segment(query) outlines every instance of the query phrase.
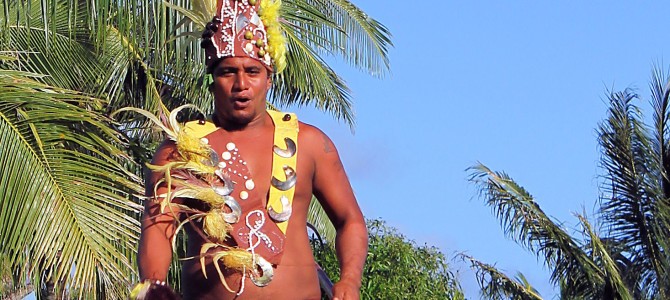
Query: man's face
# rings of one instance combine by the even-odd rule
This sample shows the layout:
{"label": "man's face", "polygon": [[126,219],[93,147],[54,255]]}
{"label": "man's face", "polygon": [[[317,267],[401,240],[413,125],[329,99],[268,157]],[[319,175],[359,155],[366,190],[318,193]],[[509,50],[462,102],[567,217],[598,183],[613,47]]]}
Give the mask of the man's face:
{"label": "man's face", "polygon": [[233,125],[245,125],[254,120],[263,116],[266,108],[265,100],[267,93],[271,86],[271,80],[267,70],[259,61],[248,57],[229,57],[221,60],[212,72],[213,76],[213,89],[215,100],[215,112],[220,121]]}

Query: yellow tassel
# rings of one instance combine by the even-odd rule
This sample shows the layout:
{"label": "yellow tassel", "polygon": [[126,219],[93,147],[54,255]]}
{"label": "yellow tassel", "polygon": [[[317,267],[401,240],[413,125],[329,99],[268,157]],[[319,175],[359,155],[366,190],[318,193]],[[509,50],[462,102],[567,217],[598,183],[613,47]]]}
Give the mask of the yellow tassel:
{"label": "yellow tassel", "polygon": [[177,135],[177,139],[176,142],[178,151],[186,155],[195,155],[200,156],[205,158],[209,158],[210,147],[202,142],[201,140],[191,135],[184,133],[184,131],[180,131]]}
{"label": "yellow tassel", "polygon": [[228,268],[234,269],[240,271],[249,270],[253,270],[253,255],[245,250],[237,249],[225,250],[225,254],[222,258],[224,265]]}
{"label": "yellow tassel", "polygon": [[216,169],[214,166],[210,166],[203,163],[211,160],[210,154],[211,150],[210,146],[204,143],[199,139],[181,130],[177,135],[176,139],[177,149],[178,151],[187,163],[184,167],[190,170],[205,174],[213,174]]}
{"label": "yellow tassel", "polygon": [[196,172],[196,173],[201,174],[214,174],[217,169],[216,167],[203,164],[202,162],[192,161],[188,162],[182,166],[180,166],[181,169],[185,169]]}
{"label": "yellow tassel", "polygon": [[224,203],[225,199],[220,195],[215,192],[212,188],[207,187],[205,188],[200,188],[197,190],[195,198],[199,200],[208,204],[213,207],[221,207]]}
{"label": "yellow tassel", "polygon": [[228,233],[233,229],[231,225],[226,222],[223,218],[221,210],[217,209],[213,209],[208,212],[204,218],[204,223],[203,227],[204,231],[208,236],[216,241],[223,241],[228,237]]}

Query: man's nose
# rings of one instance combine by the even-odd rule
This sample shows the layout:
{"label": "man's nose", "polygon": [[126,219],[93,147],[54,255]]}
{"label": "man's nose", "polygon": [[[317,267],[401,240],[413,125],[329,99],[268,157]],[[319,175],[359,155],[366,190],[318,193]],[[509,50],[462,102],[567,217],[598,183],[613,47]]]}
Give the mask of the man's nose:
{"label": "man's nose", "polygon": [[238,74],[235,79],[234,86],[235,89],[238,90],[246,90],[248,87],[248,77],[243,74]]}

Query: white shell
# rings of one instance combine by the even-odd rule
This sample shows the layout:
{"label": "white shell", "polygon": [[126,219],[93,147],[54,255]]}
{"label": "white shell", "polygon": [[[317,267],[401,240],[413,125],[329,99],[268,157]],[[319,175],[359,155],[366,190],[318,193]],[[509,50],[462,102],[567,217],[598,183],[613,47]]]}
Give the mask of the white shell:
{"label": "white shell", "polygon": [[288,221],[292,213],[292,208],[288,198],[284,195],[282,195],[280,199],[282,206],[282,211],[281,213],[277,213],[274,209],[273,207],[269,207],[268,210],[268,214],[274,221],[279,222],[283,222]]}
{"label": "white shell", "polygon": [[226,145],[226,148],[230,151],[234,150],[236,146],[234,143],[230,142]]}
{"label": "white shell", "polygon": [[222,153],[222,158],[225,160],[229,160],[232,156],[233,155],[229,152],[227,151]]}
{"label": "white shell", "polygon": [[248,52],[252,52],[253,50],[253,45],[251,43],[247,43],[245,47],[245,50]]}
{"label": "white shell", "polygon": [[[266,260],[262,257],[256,254],[256,264],[257,268],[254,268],[253,272],[253,276],[249,279],[257,286],[262,287],[268,285],[273,278],[273,268],[271,264]],[[258,271],[262,271],[262,273]]]}
{"label": "white shell", "polygon": [[244,200],[248,199],[249,195],[247,191],[243,191],[241,192],[240,193],[240,199]]}
{"label": "white shell", "polygon": [[241,208],[236,200],[232,197],[228,196],[224,196],[225,202],[224,200],[225,205],[229,207],[232,211],[229,213],[223,213],[223,217],[226,222],[231,224],[236,223],[239,221],[241,214]]}
{"label": "white shell", "polygon": [[200,139],[202,143],[207,144],[209,143],[208,139],[203,137],[203,138]]}
{"label": "white shell", "polygon": [[218,165],[219,168],[224,168],[226,167],[226,163],[224,162],[219,162]]}
{"label": "white shell", "polygon": [[253,190],[255,186],[254,180],[250,179],[245,182],[245,186],[247,190]]}

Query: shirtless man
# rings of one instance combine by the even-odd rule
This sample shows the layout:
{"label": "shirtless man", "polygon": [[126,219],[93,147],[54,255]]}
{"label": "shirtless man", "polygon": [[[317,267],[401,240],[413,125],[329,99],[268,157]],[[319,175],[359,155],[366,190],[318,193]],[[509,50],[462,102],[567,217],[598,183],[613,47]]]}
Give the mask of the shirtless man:
{"label": "shirtless man", "polygon": [[[202,43],[208,56],[208,69],[213,77],[212,89],[215,99],[214,127],[203,138],[222,160],[224,167],[231,152],[246,174],[228,172],[221,177],[230,176],[236,189],[227,193],[242,207],[239,221],[233,222],[229,237],[218,243],[262,256],[269,252],[273,276],[267,285],[258,283],[260,276],[267,272],[228,269],[221,261],[213,261],[212,249],[205,255],[201,255],[202,246],[212,241],[204,233],[202,219],[189,222],[183,227],[187,234],[187,257],[193,258],[183,261],[181,290],[185,299],[320,299],[319,285],[306,227],[306,217],[312,194],[318,198],[337,230],[336,247],[341,270],[341,279],[333,287],[334,299],[359,299],[362,271],[367,253],[367,233],[364,219],[357,203],[337,152],[331,140],[317,128],[301,122],[296,122],[299,131],[296,144],[298,148],[295,170],[284,167],[287,183],[292,175],[296,176],[289,219],[282,235],[276,228],[280,224],[266,207],[272,200],[269,191],[283,182],[273,176],[273,146],[278,146],[275,131],[279,122],[288,121],[295,115],[285,114],[281,119],[273,118],[266,110],[266,96],[272,84],[270,63],[276,60],[255,51],[250,54],[247,48],[236,49],[231,53],[216,53],[224,46],[214,47],[209,43]],[[183,221],[187,215],[176,206],[169,211],[160,212],[159,197],[154,197],[154,187],[157,183],[156,195],[163,195],[168,188],[159,181],[165,176],[158,171],[147,175],[147,195],[155,200],[146,202],[139,248],[139,267],[141,280],[165,281],[172,255],[171,240],[179,220]],[[154,157],[152,164],[160,166],[173,161],[180,156],[175,142],[167,141],[161,145]],[[204,33],[202,38],[219,43],[226,43],[225,23],[237,21],[215,18],[209,32]],[[239,5],[250,20],[256,12],[259,4],[249,6],[247,0],[220,1],[216,16],[224,16],[225,5]],[[207,206],[193,199],[180,198],[172,201],[195,209],[207,210]],[[249,225],[249,217],[264,224],[256,235],[253,223]],[[248,32],[242,30],[228,35],[238,39]],[[228,287],[223,285],[215,264],[219,266]],[[251,245],[257,243],[270,247],[264,251]],[[250,190],[245,183],[247,176],[254,180]],[[225,211],[232,215],[231,209],[234,205],[227,205]],[[204,257],[205,269],[201,268],[200,257]],[[262,46],[267,40],[253,44]],[[217,174],[227,171],[223,166]],[[250,212],[253,207],[262,208]],[[256,40],[247,36],[246,40]]]}

